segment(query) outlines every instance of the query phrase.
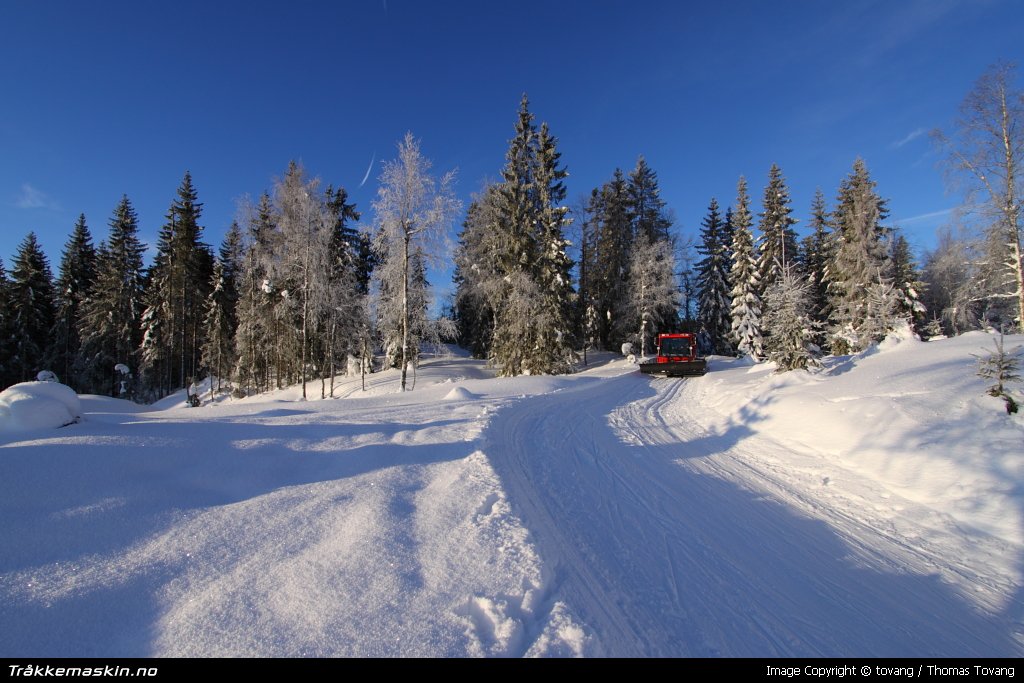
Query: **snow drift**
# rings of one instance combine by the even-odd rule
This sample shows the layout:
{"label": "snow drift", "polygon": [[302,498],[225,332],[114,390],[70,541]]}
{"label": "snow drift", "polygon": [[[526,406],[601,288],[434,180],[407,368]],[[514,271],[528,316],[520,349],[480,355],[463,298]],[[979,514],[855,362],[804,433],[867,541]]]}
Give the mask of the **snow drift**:
{"label": "snow drift", "polygon": [[78,421],[81,416],[81,404],[75,392],[68,386],[49,381],[36,381],[16,384],[4,390],[0,395],[0,433],[10,433],[63,427]]}

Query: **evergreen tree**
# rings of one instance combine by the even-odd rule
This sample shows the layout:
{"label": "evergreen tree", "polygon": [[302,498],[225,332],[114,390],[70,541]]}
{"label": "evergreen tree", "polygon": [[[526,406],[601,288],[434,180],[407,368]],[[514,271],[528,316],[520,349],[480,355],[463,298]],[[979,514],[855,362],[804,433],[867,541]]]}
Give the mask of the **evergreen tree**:
{"label": "evergreen tree", "polygon": [[[219,261],[221,268],[220,280],[222,284],[224,295],[226,321],[230,332],[229,338],[233,341],[238,322],[238,308],[245,258],[244,236],[237,221],[233,221],[219,248]],[[213,278],[210,283],[216,283],[218,278]]]}
{"label": "evergreen tree", "polygon": [[634,238],[638,238],[642,235],[651,243],[671,239],[670,230],[672,223],[666,212],[665,202],[661,199],[657,175],[649,166],[643,156],[639,156],[635,169],[630,173],[627,188],[627,202],[628,212]]}
{"label": "evergreen tree", "polygon": [[779,167],[773,163],[769,171],[769,180],[764,192],[763,210],[760,216],[759,269],[762,291],[766,291],[781,275],[784,269],[796,261],[798,254],[795,231],[792,226],[799,222],[791,216],[792,211],[788,189]]}
{"label": "evergreen tree", "polygon": [[143,376],[145,389],[159,397],[198,378],[204,330],[204,313],[209,292],[214,259],[210,247],[201,241],[203,229],[198,223],[202,209],[190,173],[186,171],[167,215],[167,220],[158,237],[157,254],[147,279],[147,295],[143,321],[144,337],[141,351]]}
{"label": "evergreen tree", "polygon": [[230,296],[227,290],[223,262],[219,260],[215,263],[211,281],[211,290],[206,306],[204,342],[202,348],[202,364],[209,371],[211,398],[222,389],[223,382],[232,367],[234,360],[233,332],[229,313],[231,305]]}
{"label": "evergreen tree", "polygon": [[477,358],[488,358],[495,319],[492,302],[502,289],[500,278],[495,270],[497,245],[495,239],[497,185],[491,184],[474,198],[467,211],[455,256],[455,269],[453,277],[456,288],[454,300],[454,315],[458,327],[459,343]]}
{"label": "evergreen tree", "polygon": [[18,381],[13,360],[14,355],[11,350],[12,338],[12,331],[9,294],[9,281],[1,260],[0,262],[0,387],[4,388]]}
{"label": "evergreen tree", "polygon": [[[809,227],[813,231],[803,240],[800,260],[809,285],[810,309],[810,316],[820,324],[819,330],[823,330],[829,316],[828,269],[833,257],[833,241],[828,228],[829,219],[824,195],[819,187],[812,201]],[[815,341],[821,346],[825,345],[825,335],[819,332],[819,338]]]}
{"label": "evergreen tree", "polygon": [[565,190],[562,180],[567,176],[567,171],[559,166],[560,154],[556,148],[557,142],[543,123],[538,134],[533,173],[536,192],[537,260],[535,266],[535,277],[539,286],[543,315],[537,328],[536,352],[526,368],[533,374],[565,373],[571,370],[576,360],[575,356],[573,332],[575,328],[574,311],[575,296],[570,275],[573,264],[567,253],[569,242],[564,235],[564,230],[572,220],[567,216],[568,207],[564,206]]}
{"label": "evergreen tree", "polygon": [[[864,349],[873,341],[879,340],[876,321],[869,318],[868,293],[873,286],[877,295],[881,293],[878,287],[889,270],[884,240],[885,230],[881,223],[887,216],[886,202],[875,192],[876,184],[870,177],[864,161],[858,157],[851,173],[841,184],[833,217],[836,248],[828,273],[832,328],[830,339],[832,351],[840,354]],[[868,329],[877,331],[869,335]]]}
{"label": "evergreen tree", "polygon": [[761,287],[753,236],[751,230],[753,221],[749,206],[749,200],[745,178],[741,176],[737,188],[737,209],[732,215],[733,234],[730,279],[732,284],[730,317],[732,340],[740,354],[750,355],[755,361],[763,358]]}
{"label": "evergreen tree", "polygon": [[141,339],[140,323],[143,301],[142,257],[144,249],[138,238],[138,219],[129,199],[125,195],[116,207],[110,223],[110,234],[98,250],[96,279],[92,293],[83,306],[80,329],[81,345],[76,371],[87,391],[118,396],[120,375],[114,366],[124,364],[134,373]]}
{"label": "evergreen tree", "polygon": [[[630,174],[627,186],[627,209],[632,231],[632,242],[628,259],[635,263],[632,252],[643,239],[649,246],[659,242],[665,242],[666,246],[655,248],[652,253],[673,255],[675,244],[670,231],[672,223],[667,212],[665,202],[661,199],[657,175],[641,155],[634,170]],[[660,324],[659,331],[670,331],[678,328],[678,312],[675,305],[666,302],[652,315]],[[632,317],[622,318],[622,322],[632,330],[640,323],[635,308],[631,307]],[[657,289],[667,291],[677,289],[674,272],[668,282],[658,284]],[[666,274],[673,270],[660,265],[651,272]],[[633,276],[630,272],[625,279],[632,284]]]}
{"label": "evergreen tree", "polygon": [[616,169],[611,180],[592,194],[588,208],[594,224],[591,233],[594,242],[587,252],[591,261],[587,266],[589,292],[593,306],[598,338],[602,347],[609,350],[617,349],[625,339],[631,338],[635,330],[634,321],[629,314],[628,278],[631,249],[633,241],[629,199],[627,182],[621,170]]}
{"label": "evergreen tree", "polygon": [[52,338],[51,369],[60,375],[61,381],[77,390],[83,389],[74,372],[74,367],[81,343],[79,329],[83,307],[96,278],[97,254],[83,213],[78,219],[63,252],[60,267],[60,275],[56,284],[56,317]]}
{"label": "evergreen tree", "polygon": [[897,233],[890,242],[888,264],[889,272],[885,275],[894,289],[897,300],[896,307],[896,316],[907,320],[915,331],[920,332],[926,321],[926,309],[920,298],[919,292],[923,291],[923,283],[908,242],[902,234]]}
{"label": "evergreen tree", "polygon": [[[354,204],[349,203],[346,189],[328,186],[326,194],[326,209],[332,221],[327,270],[328,269],[326,317],[318,326],[326,332],[326,343],[320,342],[321,366],[330,378],[330,395],[333,396],[334,382],[338,364],[351,356],[360,357],[360,367],[365,366],[370,358],[363,358],[362,338],[369,326],[365,303],[369,293],[369,281],[376,261],[372,253],[372,241],[366,233],[353,227],[351,223],[360,219],[361,215]],[[324,396],[324,384],[322,380],[321,387]]]}
{"label": "evergreen tree", "polygon": [[806,368],[817,363],[818,348],[814,341],[816,328],[820,325],[810,316],[810,285],[806,280],[797,276],[787,267],[778,281],[771,285],[765,295],[766,312],[764,318],[768,359],[776,363],[780,372]]}
{"label": "evergreen tree", "polygon": [[[502,375],[561,373],[569,369],[574,359],[572,333],[576,326],[573,319],[574,301],[569,271],[572,264],[567,254],[564,229],[568,223],[567,208],[560,205],[565,192],[561,181],[567,173],[560,167],[555,139],[544,125],[539,132],[534,125],[527,98],[524,94],[494,204],[494,227],[496,247],[491,267],[500,284],[493,298],[494,322],[490,358]],[[518,318],[529,307],[534,313],[528,323]],[[522,296],[540,297],[528,305],[516,299]]]}
{"label": "evergreen tree", "polygon": [[42,368],[49,349],[56,308],[52,276],[47,259],[40,246],[34,233],[30,232],[21,244],[12,265],[10,282],[8,286],[8,309],[11,327],[11,364],[18,381],[31,381]]}
{"label": "evergreen tree", "polygon": [[726,249],[723,240],[724,224],[719,213],[719,206],[716,199],[712,198],[707,215],[702,222],[701,243],[696,250],[704,257],[698,264],[697,286],[698,292],[698,321],[702,330],[707,336],[713,353],[728,355],[734,353],[729,338],[731,330],[730,313],[731,308],[729,278],[727,271],[729,267]]}

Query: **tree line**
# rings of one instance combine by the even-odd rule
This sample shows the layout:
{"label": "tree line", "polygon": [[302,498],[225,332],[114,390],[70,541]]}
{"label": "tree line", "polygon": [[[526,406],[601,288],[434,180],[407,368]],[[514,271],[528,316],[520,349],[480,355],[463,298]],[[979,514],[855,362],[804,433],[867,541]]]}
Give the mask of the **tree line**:
{"label": "tree line", "polygon": [[[96,246],[83,214],[64,247],[56,280],[34,233],[23,240],[8,272],[0,265],[0,381],[5,387],[50,368],[76,390],[154,400],[206,376],[245,395],[299,383],[319,383],[321,396],[331,395],[336,375],[368,372],[378,350],[387,366],[401,369],[403,390],[425,347],[454,337],[477,357],[488,359],[501,375],[569,373],[587,348],[619,349],[624,342],[646,355],[658,331],[697,331],[707,352],[773,360],[783,369],[808,366],[821,354],[860,351],[905,321],[926,337],[989,326],[1019,330],[1024,301],[1019,200],[1024,136],[1020,131],[1024,95],[1012,86],[1014,67],[1000,63],[986,72],[967,96],[953,132],[932,134],[967,193],[963,216],[974,217],[974,230],[945,231],[918,268],[905,237],[887,222],[887,206],[861,158],[839,185],[832,209],[819,188],[810,207],[809,234],[799,241],[785,177],[773,164],[756,214],[745,178],[739,177],[734,201],[725,211],[711,198],[697,244],[679,241],[655,172],[641,155],[630,173],[617,169],[572,210],[565,205],[567,173],[552,130],[536,121],[524,94],[499,178],[475,195],[466,212],[454,256],[454,295],[446,315],[435,319],[427,267],[441,257],[448,228],[461,207],[453,191],[454,173],[436,178],[411,133],[400,142],[396,160],[384,163],[371,228],[357,226],[362,216],[343,188],[324,184],[295,163],[257,201],[246,201],[217,251],[203,241],[202,206],[190,174],[186,172],[158,235],[153,262],[145,268],[136,212],[126,195],[116,204],[107,237]],[[572,245],[566,233],[575,222],[579,238]]]}

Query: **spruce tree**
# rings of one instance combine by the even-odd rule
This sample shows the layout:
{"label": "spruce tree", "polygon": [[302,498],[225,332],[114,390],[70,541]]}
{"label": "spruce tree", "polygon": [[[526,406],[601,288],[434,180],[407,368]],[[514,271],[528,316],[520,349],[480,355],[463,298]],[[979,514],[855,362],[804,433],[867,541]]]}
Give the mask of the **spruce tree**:
{"label": "spruce tree", "polygon": [[635,169],[630,173],[627,188],[627,205],[634,238],[644,235],[650,243],[670,240],[671,221],[666,212],[665,202],[661,199],[657,175],[642,156],[639,156]]}
{"label": "spruce tree", "polygon": [[797,369],[804,369],[817,364],[818,347],[814,342],[816,328],[820,325],[810,316],[810,285],[805,279],[795,274],[788,266],[777,281],[770,286],[765,296],[766,312],[764,318],[768,359],[776,363],[778,373]]}
{"label": "spruce tree", "polygon": [[716,199],[712,198],[708,208],[708,215],[702,220],[701,243],[696,249],[704,258],[697,264],[698,314],[698,322],[703,333],[707,335],[711,351],[723,355],[733,354],[733,347],[729,339],[731,329],[730,320],[730,308],[731,308],[727,253],[723,241],[724,223],[719,213],[719,206]]}
{"label": "spruce tree", "polygon": [[896,233],[890,241],[887,278],[894,289],[897,298],[896,309],[897,316],[908,321],[914,331],[920,333],[926,321],[926,309],[921,300],[920,294],[924,287],[918,267],[915,261],[908,242],[902,234]]}
{"label": "spruce tree", "polygon": [[204,340],[202,348],[202,363],[209,373],[211,398],[222,390],[223,383],[229,373],[234,361],[233,333],[229,312],[231,304],[225,283],[223,263],[218,259],[214,266],[210,287],[211,291],[207,301],[204,320]]}
{"label": "spruce tree", "polygon": [[495,322],[493,301],[503,288],[500,278],[497,274],[495,256],[497,249],[495,238],[497,185],[492,183],[473,199],[468,209],[455,254],[455,268],[453,279],[456,289],[454,300],[454,313],[458,331],[459,343],[477,358],[487,358],[490,352],[493,329]]}
{"label": "spruce tree", "polygon": [[18,381],[11,349],[12,336],[9,294],[9,281],[1,259],[0,262],[0,388],[4,388]]}
{"label": "spruce tree", "polygon": [[877,323],[869,309],[868,291],[881,294],[880,287],[889,269],[884,239],[886,232],[881,222],[888,216],[885,202],[875,191],[876,184],[870,177],[864,161],[858,157],[849,176],[841,183],[833,216],[835,239],[835,251],[828,273],[832,328],[830,334],[832,352],[839,354],[863,350],[872,342],[880,340]]}
{"label": "spruce tree", "polygon": [[202,208],[190,174],[186,171],[167,215],[167,221],[159,234],[157,253],[147,279],[147,298],[144,316],[144,338],[142,351],[143,375],[146,390],[159,397],[198,378],[204,330],[204,311],[209,293],[214,259],[211,248],[202,241],[203,228],[199,224]]}
{"label": "spruce tree", "polygon": [[[819,323],[822,330],[828,319],[829,313],[828,280],[828,271],[833,255],[833,240],[828,228],[829,219],[824,195],[818,187],[812,201],[809,226],[812,231],[803,241],[800,260],[809,286],[810,316]],[[817,343],[822,347],[825,343],[824,334],[820,334]]]}
{"label": "spruce tree", "polygon": [[[572,263],[568,256],[564,229],[568,223],[567,208],[560,205],[565,193],[562,181],[567,172],[560,165],[555,139],[544,124],[539,132],[535,127],[528,100],[524,94],[494,202],[496,247],[492,268],[501,283],[494,295],[494,323],[490,359],[502,375],[510,376],[525,373],[544,374],[568,371],[573,362],[574,294],[569,274]],[[537,297],[533,302],[518,301],[523,296]],[[522,320],[526,308],[531,310],[529,320]]]}
{"label": "spruce tree", "polygon": [[769,171],[769,181],[764,191],[763,202],[763,210],[760,216],[759,269],[762,291],[766,291],[781,275],[784,269],[796,261],[798,254],[796,236],[793,226],[799,221],[791,217],[792,209],[790,205],[789,191],[778,165],[773,164]]}
{"label": "spruce tree", "polygon": [[733,234],[730,279],[732,284],[730,317],[732,340],[740,354],[750,355],[755,360],[761,360],[763,356],[761,287],[753,236],[751,231],[753,220],[749,207],[749,200],[745,178],[741,176],[737,188],[737,209],[732,215]]}
{"label": "spruce tree", "polygon": [[[527,371],[525,366],[536,346],[538,315],[530,308],[530,318],[524,319],[523,296],[535,297],[540,292],[533,273],[538,246],[536,238],[536,206],[533,174],[535,161],[536,130],[528,99],[524,93],[519,109],[513,137],[510,141],[495,201],[495,230],[498,247],[494,254],[494,269],[501,283],[501,289],[494,293],[494,330],[491,343],[490,359],[502,376],[515,376]],[[530,306],[536,303],[535,299],[529,302]]]}
{"label": "spruce tree", "polygon": [[34,233],[30,232],[20,245],[12,265],[8,290],[8,309],[11,326],[11,364],[19,382],[34,380],[36,375],[43,367],[50,346],[56,308],[52,276],[47,259]]}
{"label": "spruce tree", "polygon": [[591,198],[596,221],[593,247],[590,251],[592,263],[588,268],[591,294],[595,310],[595,319],[602,347],[609,350],[617,350],[626,339],[631,338],[635,328],[635,322],[630,315],[628,279],[633,239],[630,211],[630,202],[627,182],[621,170],[616,169],[611,179]]}
{"label": "spruce tree", "polygon": [[58,374],[62,382],[79,391],[82,387],[74,371],[74,367],[81,343],[79,328],[84,304],[90,293],[96,277],[97,257],[91,234],[87,226],[85,215],[80,214],[62,254],[59,277],[56,284],[56,317],[52,338],[51,369]]}
{"label": "spruce tree", "polygon": [[145,248],[138,239],[138,221],[136,212],[127,196],[123,196],[114,211],[107,240],[98,249],[96,282],[91,295],[84,303],[80,326],[81,345],[76,370],[87,391],[118,396],[120,375],[114,367],[119,364],[126,365],[134,375],[137,371],[137,359],[141,338],[140,322],[143,302],[142,256]]}
{"label": "spruce tree", "polygon": [[568,175],[564,167],[560,167],[560,154],[556,148],[557,142],[544,122],[541,126],[537,139],[533,174],[536,193],[536,238],[538,245],[535,273],[541,295],[542,317],[538,322],[535,356],[526,367],[533,374],[565,373],[571,370],[575,362],[574,344],[574,293],[571,277],[572,262],[567,253],[569,242],[564,235],[564,229],[569,225],[568,208],[562,204],[566,193],[562,180]]}
{"label": "spruce tree", "polygon": [[[642,244],[661,259],[667,254],[674,260],[675,243],[670,231],[672,224],[667,212],[665,202],[661,199],[657,175],[641,155],[634,170],[630,173],[627,188],[627,214],[630,220],[632,236],[629,259],[632,264],[637,262],[633,252]],[[679,328],[677,304],[666,302],[657,307],[650,320],[659,322],[658,331],[669,331]],[[660,264],[650,271],[660,277],[669,277],[669,281],[656,283],[658,291],[673,291],[678,289],[672,267]],[[633,304],[627,317],[621,321],[635,329],[640,320],[635,304],[637,294],[634,290],[631,294]],[[635,287],[632,269],[626,276],[630,288]]]}

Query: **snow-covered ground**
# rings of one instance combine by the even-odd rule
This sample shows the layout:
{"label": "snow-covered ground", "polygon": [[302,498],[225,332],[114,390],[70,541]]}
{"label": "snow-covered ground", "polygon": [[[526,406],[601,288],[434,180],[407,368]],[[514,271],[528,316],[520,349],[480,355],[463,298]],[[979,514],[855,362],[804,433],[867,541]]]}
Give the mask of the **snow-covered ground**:
{"label": "snow-covered ground", "polygon": [[707,377],[686,380],[650,378],[609,355],[575,376],[494,379],[482,363],[463,357],[436,358],[421,366],[415,391],[399,395],[395,371],[371,376],[365,394],[358,379],[343,378],[334,399],[299,401],[299,389],[189,409],[180,395],[148,408],[99,397],[82,397],[83,422],[0,437],[0,656],[109,655],[439,655],[1024,655],[1024,419],[1007,416],[973,373],[974,354],[992,345],[985,334],[935,342],[892,340],[863,356],[834,360],[820,373],[773,375],[769,367],[716,358]]}

